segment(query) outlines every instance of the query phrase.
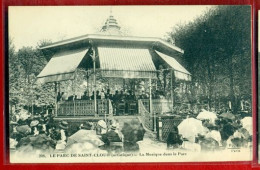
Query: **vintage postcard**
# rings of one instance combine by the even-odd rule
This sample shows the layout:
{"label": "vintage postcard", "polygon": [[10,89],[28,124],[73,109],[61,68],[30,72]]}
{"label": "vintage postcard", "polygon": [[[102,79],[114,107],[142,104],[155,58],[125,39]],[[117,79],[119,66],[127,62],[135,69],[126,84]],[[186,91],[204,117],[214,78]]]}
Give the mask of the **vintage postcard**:
{"label": "vintage postcard", "polygon": [[[259,122],[260,118],[259,113],[260,109],[259,105],[260,107],[259,102],[260,104],[259,95],[260,97],[259,93],[260,94],[259,90],[258,91],[258,113],[257,111],[258,115],[257,113],[258,117],[257,115],[258,120],[257,127],[258,133],[257,137],[258,135],[258,141],[257,139],[258,143],[258,162],[260,165],[260,149],[259,151],[260,143],[260,137],[259,133],[260,127]],[[257,62],[258,60],[258,80],[257,85],[258,89],[259,89],[260,86],[259,81],[260,76],[259,72],[260,73],[259,69],[260,65],[259,66],[260,60],[259,62],[260,52],[260,42],[259,44],[260,37],[259,30],[260,26],[259,19],[258,17],[258,55],[257,58],[258,56]],[[260,12],[259,10],[258,12],[258,16],[259,16]]]}
{"label": "vintage postcard", "polygon": [[85,163],[108,162],[153,162],[248,161],[252,159],[251,52],[251,6],[189,6],[54,6],[10,6],[8,10],[8,67],[9,96],[7,100],[9,108],[6,113],[9,123],[6,129],[11,163],[69,163],[78,162]]}

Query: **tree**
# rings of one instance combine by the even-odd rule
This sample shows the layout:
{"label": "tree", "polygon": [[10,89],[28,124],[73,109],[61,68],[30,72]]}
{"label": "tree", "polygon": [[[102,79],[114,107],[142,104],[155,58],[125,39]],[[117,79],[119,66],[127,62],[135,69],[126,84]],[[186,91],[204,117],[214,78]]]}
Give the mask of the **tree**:
{"label": "tree", "polygon": [[187,67],[192,75],[192,84],[191,91],[193,96],[201,100],[206,98],[210,107],[216,107],[219,100],[224,101],[229,99],[232,103],[232,108],[235,113],[240,105],[239,106],[240,99],[245,98],[250,99],[251,93],[251,47],[250,38],[251,34],[250,11],[250,7],[244,6],[219,6],[208,9],[204,14],[188,24],[175,26],[173,30],[168,35],[168,42],[175,42],[177,46],[181,47],[185,52],[183,57]]}
{"label": "tree", "polygon": [[[39,47],[35,48],[31,47],[24,47],[18,50],[18,52],[14,52],[12,45],[9,45],[9,68],[10,72],[9,81],[9,86],[11,90],[10,93],[10,101],[15,102],[24,107],[25,106],[30,107],[33,114],[34,110],[34,106],[40,106],[48,105],[54,103],[55,97],[53,88],[54,88],[53,84],[40,85],[36,83],[37,78],[36,77],[45,66],[47,64],[47,60],[42,52]],[[44,40],[39,42],[37,46],[49,45],[50,41]],[[15,93],[19,98],[15,98],[14,95]]]}

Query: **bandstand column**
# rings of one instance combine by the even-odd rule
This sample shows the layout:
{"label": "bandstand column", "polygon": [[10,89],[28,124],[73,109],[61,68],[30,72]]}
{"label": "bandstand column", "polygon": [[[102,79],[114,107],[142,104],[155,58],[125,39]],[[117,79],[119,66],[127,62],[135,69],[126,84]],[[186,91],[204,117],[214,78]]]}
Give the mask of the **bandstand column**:
{"label": "bandstand column", "polygon": [[172,74],[173,70],[171,69],[170,68],[171,82],[171,111],[173,114],[173,72]]}
{"label": "bandstand column", "polygon": [[150,108],[148,109],[150,109],[150,113],[153,114],[154,118],[154,131],[156,131],[156,116],[154,111],[153,113],[153,109],[152,96],[152,85],[151,78],[149,78],[149,101],[150,105],[149,103]]}
{"label": "bandstand column", "polygon": [[93,77],[94,81],[94,106],[95,118],[97,115],[97,105],[96,90],[96,60],[95,51],[93,48],[93,57],[92,55],[93,63],[93,69],[94,73]]}
{"label": "bandstand column", "polygon": [[57,82],[54,83],[55,87],[54,85],[55,95],[55,115],[57,118]]}
{"label": "bandstand column", "polygon": [[73,92],[73,116],[75,117],[76,112],[75,105],[75,96],[76,98],[75,89],[75,80],[76,79],[72,80]]}

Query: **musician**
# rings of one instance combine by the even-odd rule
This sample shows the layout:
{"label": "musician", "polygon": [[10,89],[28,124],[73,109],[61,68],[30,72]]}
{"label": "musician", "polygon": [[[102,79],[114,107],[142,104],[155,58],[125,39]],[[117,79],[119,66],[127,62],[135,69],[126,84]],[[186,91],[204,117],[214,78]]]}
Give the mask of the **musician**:
{"label": "musician", "polygon": [[90,98],[88,94],[88,91],[85,91],[83,97],[82,95],[82,100],[89,100]]}

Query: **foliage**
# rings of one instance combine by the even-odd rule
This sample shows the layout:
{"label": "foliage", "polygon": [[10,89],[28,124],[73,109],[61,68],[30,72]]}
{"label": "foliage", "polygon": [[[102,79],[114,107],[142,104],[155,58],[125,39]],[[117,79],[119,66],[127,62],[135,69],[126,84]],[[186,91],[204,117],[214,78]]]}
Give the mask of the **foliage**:
{"label": "foliage", "polygon": [[178,47],[182,48],[185,52],[183,57],[186,63],[186,66],[193,76],[192,81],[191,91],[198,103],[203,99],[207,99],[211,107],[220,100],[229,100],[232,102],[233,110],[238,109],[240,99],[246,99],[250,100],[251,96],[251,41],[250,43],[251,30],[250,7],[240,6],[216,6],[218,7],[211,8],[194,21],[184,25],[176,25],[168,35],[168,42],[175,42]]}
{"label": "foliage", "polygon": [[[53,88],[54,88],[52,84],[47,84],[42,86],[36,83],[36,77],[46,64],[47,62],[44,56],[41,51],[37,48],[29,47],[24,47],[20,49],[16,52],[13,44],[10,38],[9,45],[9,75],[9,100],[11,107],[15,106],[15,110],[25,106],[31,107],[33,113],[33,106],[38,106],[48,105],[54,102],[54,92]],[[40,44],[46,44],[46,41],[41,41]]]}

